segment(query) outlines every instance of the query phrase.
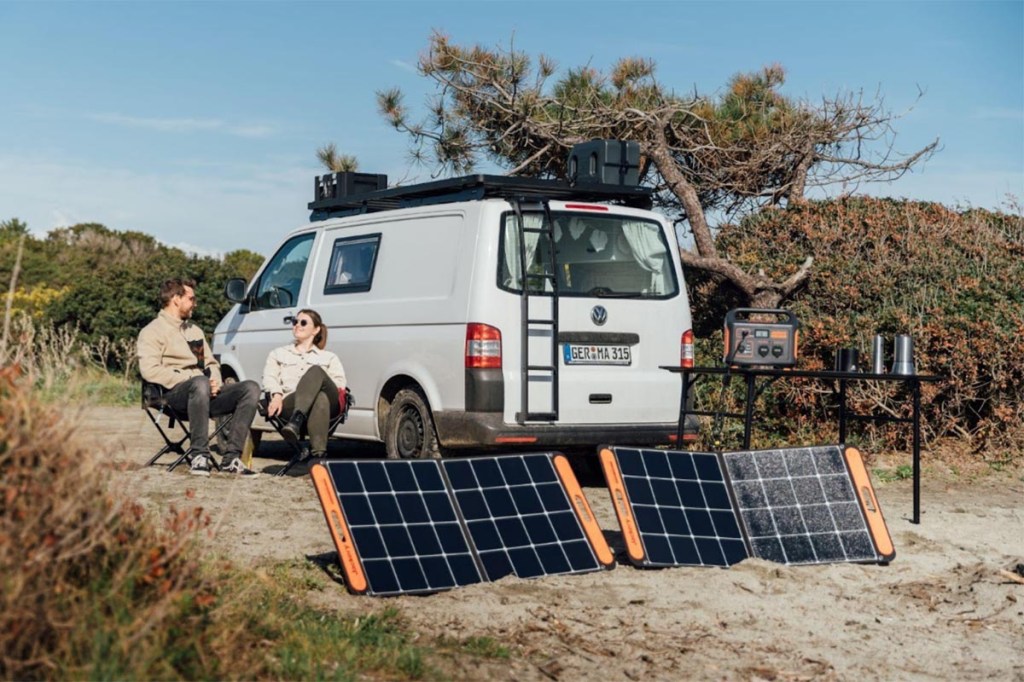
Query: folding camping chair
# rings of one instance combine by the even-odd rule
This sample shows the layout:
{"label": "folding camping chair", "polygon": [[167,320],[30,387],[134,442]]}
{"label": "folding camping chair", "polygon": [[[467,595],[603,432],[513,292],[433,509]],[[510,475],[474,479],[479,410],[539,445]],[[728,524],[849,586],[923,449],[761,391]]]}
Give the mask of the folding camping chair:
{"label": "folding camping chair", "polygon": [[[310,448],[305,426],[299,442],[293,442],[284,437],[282,429],[288,422],[279,415],[268,418],[267,413],[270,397],[269,393],[264,393],[259,403],[258,412],[270,424],[292,449],[293,453],[288,463],[274,475],[283,476],[295,465],[306,461],[310,456]],[[351,407],[355,402],[351,391],[347,386],[343,391],[339,390],[340,411],[331,421],[328,428],[328,437],[332,436],[337,427],[346,421]]]}
{"label": "folding camping chair", "polygon": [[[187,414],[181,414],[169,405],[166,398],[167,389],[161,385],[142,380],[141,395],[141,406],[164,440],[165,445],[148,460],[147,467],[156,464],[160,458],[169,453],[179,455],[168,467],[168,471],[172,471],[183,462],[191,463],[193,449],[184,447],[190,439],[190,434],[185,425],[188,421]],[[234,414],[219,419],[216,427],[210,435],[211,442],[223,431],[230,422]],[[169,434],[160,423],[160,417],[167,417],[167,429],[172,432]],[[176,424],[184,434],[175,440],[174,430]],[[210,459],[213,468],[220,470],[219,464],[211,455]]]}

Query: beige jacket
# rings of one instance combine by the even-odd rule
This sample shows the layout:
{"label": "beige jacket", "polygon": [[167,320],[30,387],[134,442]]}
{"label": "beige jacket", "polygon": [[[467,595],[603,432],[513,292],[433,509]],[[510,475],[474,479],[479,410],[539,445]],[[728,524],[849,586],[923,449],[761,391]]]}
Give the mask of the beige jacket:
{"label": "beige jacket", "polygon": [[332,352],[314,347],[308,352],[300,352],[294,343],[273,350],[268,356],[263,372],[262,385],[265,391],[271,394],[287,394],[295,391],[299,381],[309,368],[315,365],[321,366],[340,390],[347,385],[344,369],[337,355]]}
{"label": "beige jacket", "polygon": [[[209,368],[211,377],[219,383],[221,379],[219,363],[213,356],[204,334],[200,328],[189,320],[183,321],[161,309],[157,317],[139,332],[137,344],[137,352],[140,374],[147,381],[161,385],[169,389],[190,378],[204,373],[204,368]],[[190,346],[190,342],[201,349],[203,363]]]}

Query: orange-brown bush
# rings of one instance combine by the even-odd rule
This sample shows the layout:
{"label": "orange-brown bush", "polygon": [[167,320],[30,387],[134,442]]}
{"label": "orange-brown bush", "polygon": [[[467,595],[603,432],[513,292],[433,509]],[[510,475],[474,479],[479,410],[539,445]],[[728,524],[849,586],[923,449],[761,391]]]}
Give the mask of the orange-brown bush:
{"label": "orange-brown bush", "polygon": [[[925,384],[922,392],[926,437],[965,437],[977,449],[986,448],[990,456],[1024,451],[1024,371],[1020,337],[1024,327],[1024,217],[982,210],[953,210],[938,204],[867,198],[844,198],[764,213],[723,231],[718,242],[723,253],[742,266],[785,275],[794,273],[807,255],[815,256],[814,273],[808,286],[787,305],[802,321],[801,368],[831,368],[836,348],[854,346],[869,356],[872,336],[881,332],[891,344],[895,334],[910,334],[914,340],[918,373],[941,374],[946,380],[939,384]],[[767,412],[774,415],[773,426],[783,432],[806,431],[834,437],[834,427],[820,419],[829,395],[811,382],[798,383],[779,383],[768,392]],[[725,311],[738,305],[739,299],[721,291],[712,281],[693,281],[693,307],[698,335],[717,338]],[[878,411],[907,416],[909,400],[894,400],[897,388],[864,384],[851,389],[852,404],[862,411]],[[894,437],[904,430],[888,429],[885,437]]]}
{"label": "orange-brown bush", "polygon": [[117,471],[76,442],[73,423],[58,417],[61,408],[39,402],[31,391],[29,377],[0,364],[0,679],[353,679],[371,672],[390,679],[414,679],[433,674],[420,648],[412,644],[394,610],[353,619],[322,612],[297,601],[285,575],[268,576],[232,568],[230,564],[201,562],[197,540],[210,521],[201,509],[173,510],[159,523],[136,503],[110,492],[110,479],[131,474]]}
{"label": "orange-brown bush", "polygon": [[56,416],[59,411],[37,403],[13,368],[0,370],[0,574],[3,587],[0,605],[0,678],[117,677],[127,674],[160,677],[190,677],[205,668],[197,662],[203,655],[200,638],[181,647],[181,632],[197,631],[216,600],[189,548],[197,530],[207,524],[200,509],[171,514],[164,528],[155,528],[138,505],[109,494],[105,481],[110,475],[90,452],[75,444],[70,427]]}

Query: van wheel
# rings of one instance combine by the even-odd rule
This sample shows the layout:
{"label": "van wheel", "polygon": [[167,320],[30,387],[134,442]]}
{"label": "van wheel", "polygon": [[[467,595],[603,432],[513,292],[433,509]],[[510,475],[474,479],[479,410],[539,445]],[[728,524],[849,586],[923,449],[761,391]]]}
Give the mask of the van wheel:
{"label": "van wheel", "polygon": [[425,399],[417,389],[402,389],[396,394],[387,417],[385,440],[388,459],[415,459],[440,458],[440,453],[436,433],[432,418]]}

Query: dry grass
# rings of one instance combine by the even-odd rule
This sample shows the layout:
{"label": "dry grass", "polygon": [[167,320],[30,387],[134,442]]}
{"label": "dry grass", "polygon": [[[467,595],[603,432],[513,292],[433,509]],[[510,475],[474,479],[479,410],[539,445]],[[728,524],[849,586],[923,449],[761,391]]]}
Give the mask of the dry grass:
{"label": "dry grass", "polygon": [[11,366],[0,372],[0,679],[247,679],[314,678],[353,679],[368,675],[410,680],[432,674],[421,649],[410,645],[403,623],[391,610],[357,619],[317,611],[293,598],[286,579],[263,579],[257,573],[236,570],[228,563],[207,564],[199,557],[198,534],[210,532],[210,520],[202,509],[172,509],[159,520],[143,512],[142,506],[108,489],[109,467],[76,442],[73,429],[34,396],[29,380]]}

